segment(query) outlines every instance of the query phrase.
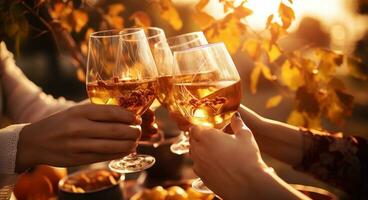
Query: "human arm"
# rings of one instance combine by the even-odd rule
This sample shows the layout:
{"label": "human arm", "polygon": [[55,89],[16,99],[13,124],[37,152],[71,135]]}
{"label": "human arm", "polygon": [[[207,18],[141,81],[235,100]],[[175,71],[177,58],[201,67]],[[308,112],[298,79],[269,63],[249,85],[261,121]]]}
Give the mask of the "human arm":
{"label": "human arm", "polygon": [[354,197],[362,199],[368,198],[368,143],[366,139],[359,137],[352,136],[336,135],[325,132],[300,128],[283,123],[261,117],[257,114],[244,106],[239,109],[243,119],[247,124],[254,134],[261,151],[292,166],[297,170],[310,175],[318,179],[343,190]]}
{"label": "human arm", "polygon": [[303,142],[303,136],[299,133],[299,128],[294,126],[273,120],[267,119],[259,115],[253,111],[241,104],[239,111],[243,120],[252,131],[261,151],[279,160],[291,165],[296,165],[302,161],[303,153],[303,145],[308,146],[312,142],[307,139]]}
{"label": "human arm", "polygon": [[233,117],[231,125],[234,135],[230,135],[215,129],[196,126],[190,129],[190,155],[194,162],[193,168],[195,172],[209,188],[225,200],[240,199],[274,199],[275,196],[279,199],[310,199],[290,186],[281,179],[263,162],[256,142],[250,130],[245,125],[239,117]]}
{"label": "human arm", "polygon": [[[22,172],[26,169],[39,164],[44,164],[56,166],[67,167],[113,159],[123,156],[133,151],[136,147],[138,139],[141,133],[139,125],[141,122],[141,118],[133,114],[118,106],[85,104],[76,106],[52,115],[39,121],[23,126],[18,135],[19,139],[16,152],[10,152],[16,154],[16,162],[7,161],[13,168],[0,168],[0,180],[9,177],[13,174]],[[5,182],[3,185],[10,184]]]}
{"label": "human arm", "polygon": [[0,101],[0,116],[6,114],[14,123],[23,123],[9,126],[0,130],[0,144],[1,148],[0,155],[0,186],[7,185],[13,182],[17,176],[15,172],[15,163],[19,133],[28,122],[33,122],[60,110],[65,109],[75,104],[73,102],[67,101],[61,98],[57,100],[43,93],[35,84],[28,80],[16,65],[12,53],[8,51],[4,42],[0,42],[0,47]]}
{"label": "human arm", "polygon": [[[56,99],[43,93],[35,84],[28,80],[15,64],[12,54],[6,49],[5,44],[1,41],[0,48],[0,68],[1,80],[0,84],[5,101],[5,110],[7,115],[13,122],[22,124],[13,125],[0,130],[0,187],[9,184],[14,181],[14,177],[19,173],[32,166],[38,164],[47,164],[59,166],[77,165],[87,163],[94,162],[120,156],[124,150],[128,151],[136,145],[136,140],[140,135],[140,128],[136,126],[132,126],[134,120],[129,118],[132,114],[117,107],[102,107],[94,105],[81,105],[75,106],[74,102],[66,101],[63,99]],[[83,152],[82,148],[90,150],[92,152]],[[95,134],[99,134],[99,137],[92,138]],[[99,116],[102,118],[96,119],[92,118]],[[113,121],[117,119],[123,119],[120,121]]]}
{"label": "human arm", "polygon": [[16,65],[14,58],[12,53],[8,51],[4,42],[0,42],[0,57],[1,85],[4,98],[4,109],[8,117],[15,123],[27,123],[36,121],[58,111],[63,110],[72,106],[76,104],[70,101],[66,101],[64,98],[54,99],[52,96],[44,94],[41,89],[28,79]]}

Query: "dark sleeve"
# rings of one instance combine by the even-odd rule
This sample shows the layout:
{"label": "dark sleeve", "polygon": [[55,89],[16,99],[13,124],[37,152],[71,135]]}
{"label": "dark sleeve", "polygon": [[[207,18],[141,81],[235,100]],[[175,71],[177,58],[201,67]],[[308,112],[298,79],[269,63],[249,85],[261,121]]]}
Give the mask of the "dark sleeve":
{"label": "dark sleeve", "polygon": [[[302,162],[293,167],[300,171],[310,174],[316,178],[336,187],[344,191],[358,199],[368,199],[368,144],[366,139],[360,137],[346,136],[340,136],[340,137],[327,133],[324,135],[317,135],[306,129],[301,129],[302,134],[303,132],[304,146],[303,157]],[[306,141],[308,141],[308,145],[306,145]]]}

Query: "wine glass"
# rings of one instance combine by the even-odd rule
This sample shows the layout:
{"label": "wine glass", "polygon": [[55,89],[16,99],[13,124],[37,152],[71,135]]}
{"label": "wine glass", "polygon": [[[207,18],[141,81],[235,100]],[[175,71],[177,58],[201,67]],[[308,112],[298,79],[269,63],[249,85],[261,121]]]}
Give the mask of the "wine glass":
{"label": "wine glass", "polygon": [[[87,78],[86,82],[88,95],[92,103],[99,104],[107,104],[120,106],[138,115],[140,115],[146,111],[155,99],[157,88],[157,70],[145,34],[143,30],[138,30],[130,33],[122,34],[116,30],[108,30],[106,31],[95,32],[90,35],[87,65]],[[111,161],[109,164],[111,170],[121,173],[130,173],[144,170],[152,166],[155,161],[154,157],[147,155],[139,155],[134,152],[123,158]]]}
{"label": "wine glass", "polygon": [[[220,129],[224,129],[230,122],[232,115],[237,111],[240,104],[242,93],[240,77],[231,57],[223,43],[215,43],[178,51],[174,51],[173,86],[173,96],[180,113],[192,124]],[[203,183],[200,179],[196,179],[192,184],[193,188],[200,192],[207,193],[212,193]]]}
{"label": "wine glass", "polygon": [[[161,105],[159,101],[155,99],[148,110],[145,112],[152,112],[150,113],[145,113],[144,117],[150,118],[151,119],[146,119],[149,121],[144,121],[142,125],[142,135],[139,141],[140,146],[141,145],[152,145],[157,148],[164,139],[164,135],[163,133],[158,127],[154,120],[154,117],[151,118],[149,117],[151,116],[155,116],[153,112]],[[153,52],[155,44],[161,41],[165,41],[166,37],[164,32],[161,28],[155,27],[133,27],[131,28],[126,28],[124,29],[120,32],[121,34],[135,32],[135,31],[144,30],[147,39],[151,50],[151,52]]]}
{"label": "wine glass", "polygon": [[[203,45],[208,43],[203,33],[204,32],[192,32],[190,33],[184,34],[168,38],[167,40],[156,43],[154,48],[153,53],[155,59],[159,74],[158,80],[159,84],[157,98],[163,106],[169,110],[169,112],[180,115],[175,103],[172,93],[173,89],[172,80],[173,67],[174,61],[173,52],[178,50],[182,50]],[[171,151],[176,154],[180,155],[189,152],[189,146],[188,131],[181,131],[177,141],[173,143],[170,147]]]}

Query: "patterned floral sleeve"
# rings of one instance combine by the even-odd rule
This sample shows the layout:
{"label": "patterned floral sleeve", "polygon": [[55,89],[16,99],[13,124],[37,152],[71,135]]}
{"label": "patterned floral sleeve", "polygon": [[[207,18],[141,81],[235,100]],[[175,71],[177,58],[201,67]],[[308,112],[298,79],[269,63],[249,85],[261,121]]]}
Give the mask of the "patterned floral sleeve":
{"label": "patterned floral sleeve", "polygon": [[299,130],[303,133],[304,147],[304,155],[301,163],[294,167],[295,169],[313,175],[314,177],[345,191],[356,199],[368,199],[368,140],[360,137],[336,135],[327,133],[322,135],[313,133],[307,129],[302,128]]}

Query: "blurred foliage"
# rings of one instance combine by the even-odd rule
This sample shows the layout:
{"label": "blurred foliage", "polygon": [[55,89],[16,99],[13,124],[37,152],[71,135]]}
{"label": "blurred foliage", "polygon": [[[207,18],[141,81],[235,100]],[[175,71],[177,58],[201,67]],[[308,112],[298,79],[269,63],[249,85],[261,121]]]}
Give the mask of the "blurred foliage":
{"label": "blurred foliage", "polygon": [[[338,125],[343,125],[347,116],[351,115],[353,104],[353,96],[347,93],[343,83],[337,75],[337,69],[343,65],[348,65],[351,76],[363,80],[368,80],[366,61],[367,55],[359,55],[359,51],[348,57],[340,53],[315,47],[312,45],[289,51],[279,45],[279,41],[288,35],[288,29],[295,19],[295,14],[293,10],[293,0],[281,0],[277,12],[269,14],[265,28],[262,32],[254,32],[244,20],[253,13],[246,5],[246,0],[239,3],[234,0],[218,0],[223,7],[224,17],[217,19],[205,10],[210,0],[199,0],[192,15],[193,19],[203,31],[210,42],[224,42],[230,53],[240,52],[252,59],[253,67],[249,76],[249,85],[251,93],[256,93],[258,84],[261,77],[272,83],[280,93],[268,99],[265,106],[270,109],[277,106],[286,98],[294,98],[294,108],[287,119],[288,123],[300,126],[321,129],[321,119],[326,119]],[[20,48],[20,44],[27,36],[30,28],[26,15],[36,17],[43,23],[45,30],[40,30],[40,35],[46,30],[51,32],[58,47],[62,51],[68,52],[74,63],[79,69],[77,73],[80,79],[84,79],[84,68],[89,34],[96,30],[109,29],[123,29],[127,23],[145,27],[152,25],[152,16],[143,10],[134,10],[127,18],[123,15],[128,9],[124,2],[100,0],[35,0],[31,1],[15,0],[5,0],[0,3],[0,14],[1,22],[0,31],[1,35],[14,39],[17,52]],[[180,30],[183,26],[183,22],[177,10],[171,0],[148,0],[144,2],[159,12],[160,19],[176,30]],[[356,47],[364,52],[368,52],[367,35]],[[366,9],[366,0],[361,0],[361,13]]]}

